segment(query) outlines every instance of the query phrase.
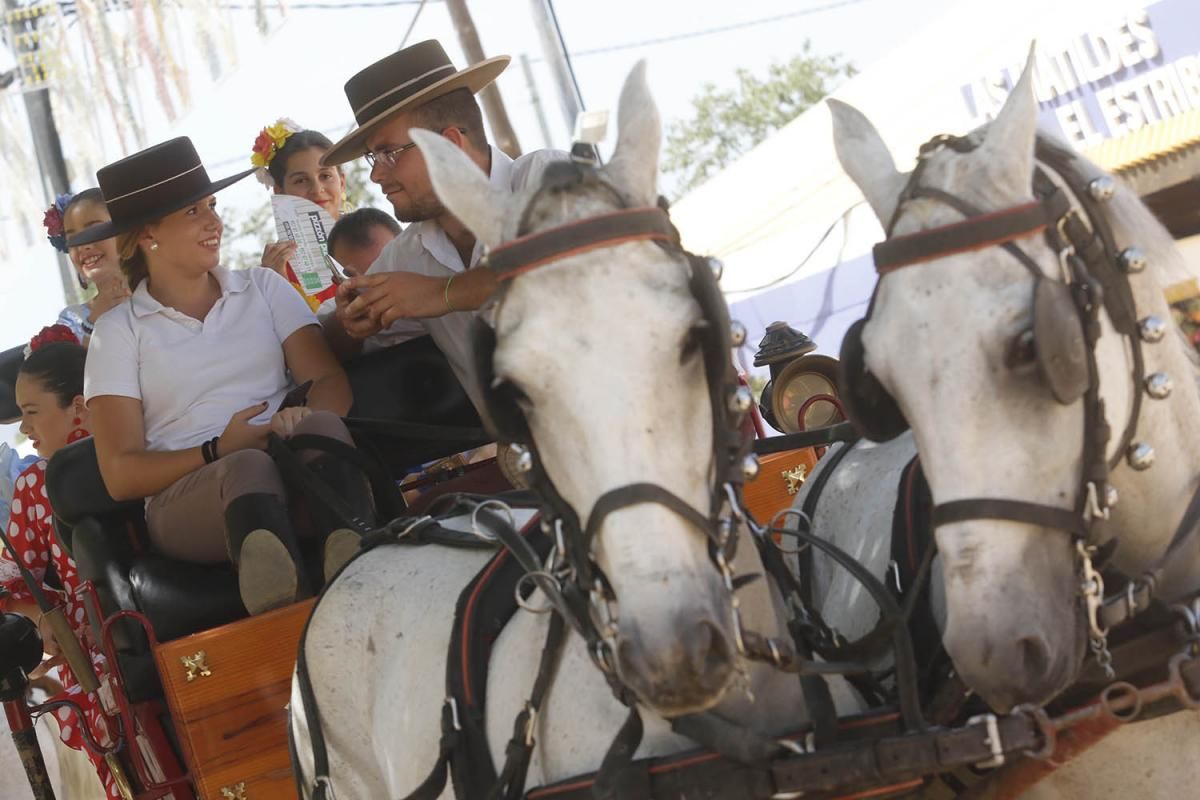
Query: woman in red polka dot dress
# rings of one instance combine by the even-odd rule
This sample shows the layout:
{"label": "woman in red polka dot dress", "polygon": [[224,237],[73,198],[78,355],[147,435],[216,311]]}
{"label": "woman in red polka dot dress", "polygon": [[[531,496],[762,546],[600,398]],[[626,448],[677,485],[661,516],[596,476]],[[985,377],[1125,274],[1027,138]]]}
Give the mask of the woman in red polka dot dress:
{"label": "woman in red polka dot dress", "polygon": [[[86,613],[78,590],[80,581],[74,561],[60,544],[52,524],[52,516],[45,485],[46,460],[64,445],[88,435],[82,385],[86,351],[69,332],[59,337],[57,327],[44,331],[33,341],[33,349],[20,368],[14,390],[22,415],[20,431],[28,436],[41,459],[24,471],[15,482],[7,534],[16,556],[38,581],[43,581],[51,568],[58,577],[59,586],[44,586],[48,597],[58,597],[64,604],[68,619],[93,661],[98,674],[103,674],[103,660],[87,626]],[[65,690],[52,700],[69,700],[83,711],[84,721],[69,707],[55,708],[62,741],[72,748],[89,754],[109,799],[120,800],[121,795],[103,758],[85,747],[80,725],[86,725],[93,739],[103,747],[112,747],[114,726],[106,716],[95,693],[84,694],[66,664],[58,666],[58,678]],[[20,613],[40,621],[41,614],[8,549],[0,547],[0,583],[10,594],[0,597],[0,610]],[[39,625],[47,653],[56,657],[58,649],[48,625]]]}

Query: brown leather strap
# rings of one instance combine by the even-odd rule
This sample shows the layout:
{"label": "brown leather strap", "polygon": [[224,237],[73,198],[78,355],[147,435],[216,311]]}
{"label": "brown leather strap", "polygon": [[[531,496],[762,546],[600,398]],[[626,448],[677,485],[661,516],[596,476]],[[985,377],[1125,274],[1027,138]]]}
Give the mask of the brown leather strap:
{"label": "brown leather strap", "polygon": [[934,259],[999,245],[1040,232],[1065,212],[1062,202],[1057,201],[1058,195],[1053,195],[1045,201],[1034,201],[999,211],[973,216],[958,222],[889,239],[876,245],[873,250],[874,261],[878,273],[884,274],[906,266]]}
{"label": "brown leather strap", "polygon": [[1068,532],[1080,538],[1086,538],[1087,526],[1083,516],[1072,510],[1015,500],[995,498],[973,498],[951,501],[937,505],[933,511],[933,524],[935,528],[947,524],[982,519],[1003,520],[1039,526]]}
{"label": "brown leather strap", "polygon": [[486,258],[486,263],[501,281],[509,280],[554,260],[580,254],[595,249],[633,241],[648,240],[671,242],[675,240],[675,232],[666,213],[660,208],[645,207],[620,210],[588,218],[517,238],[491,251]]}

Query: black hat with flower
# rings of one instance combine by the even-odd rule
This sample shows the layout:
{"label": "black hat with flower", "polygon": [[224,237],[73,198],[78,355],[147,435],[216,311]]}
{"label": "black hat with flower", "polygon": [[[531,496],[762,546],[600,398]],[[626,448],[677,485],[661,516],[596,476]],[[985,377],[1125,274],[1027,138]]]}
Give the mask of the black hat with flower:
{"label": "black hat with flower", "polygon": [[54,248],[64,254],[68,251],[64,222],[65,210],[74,196],[70,193],[65,193],[56,197],[54,201],[44,213],[43,224],[47,232],[47,239]]}

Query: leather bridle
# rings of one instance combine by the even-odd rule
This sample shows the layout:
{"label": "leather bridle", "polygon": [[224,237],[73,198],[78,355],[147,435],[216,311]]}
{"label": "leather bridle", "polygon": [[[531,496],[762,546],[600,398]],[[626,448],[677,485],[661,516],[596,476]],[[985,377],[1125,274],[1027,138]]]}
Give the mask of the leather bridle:
{"label": "leather bridle", "polygon": [[[499,440],[513,443],[523,450],[520,459],[533,488],[547,503],[542,525],[555,542],[550,565],[532,562],[524,565],[555,608],[587,642],[588,649],[619,700],[632,707],[636,698],[617,675],[614,646],[619,624],[618,602],[609,580],[592,556],[592,544],[605,519],[614,512],[639,504],[659,504],[687,521],[707,536],[710,555],[729,591],[738,643],[742,642],[731,567],[737,544],[736,514],[740,513],[741,485],[756,465],[738,428],[752,401],[747,389],[738,385],[729,352],[734,345],[728,313],[710,260],[685,251],[663,207],[630,207],[620,191],[590,164],[573,161],[550,164],[541,184],[522,212],[516,238],[490,251],[482,263],[493,270],[502,284],[493,301],[499,310],[512,283],[542,266],[582,253],[636,241],[652,241],[670,254],[684,257],[690,272],[690,288],[701,309],[703,324],[699,328],[712,414],[713,465],[709,507],[700,510],[662,486],[643,482],[617,487],[600,496],[590,511],[586,527],[580,525],[581,514],[562,497],[543,468],[536,443],[516,401],[515,388],[495,379],[492,359],[496,334],[482,319],[476,325],[477,360],[484,397],[484,419]],[[530,217],[545,195],[574,192],[590,187],[611,195],[618,209],[536,232],[529,232]]]}
{"label": "leather bridle", "polygon": [[[1084,425],[1082,468],[1072,509],[1006,498],[969,498],[940,503],[933,510],[933,526],[982,519],[1004,520],[1064,531],[1074,537],[1084,579],[1083,591],[1093,647],[1103,662],[1107,629],[1100,609],[1104,587],[1090,560],[1102,544],[1107,553],[1116,542],[1100,542],[1099,522],[1107,519],[1115,496],[1108,483],[1110,471],[1121,461],[1134,437],[1140,412],[1144,374],[1143,355],[1132,292],[1126,272],[1127,255],[1118,251],[1111,228],[1099,206],[1113,195],[1112,179],[1104,175],[1088,181],[1072,167],[1073,155],[1040,137],[1037,144],[1037,160],[1057,174],[1068,189],[1058,186],[1039,164],[1033,178],[1035,201],[988,213],[955,195],[921,184],[921,176],[932,154],[946,147],[965,154],[979,145],[974,137],[939,136],[922,146],[919,161],[901,195],[888,228],[889,238],[873,249],[880,278],[908,266],[979,249],[1001,247],[1031,273],[1037,286],[1034,294],[1067,291],[1081,330],[1087,369],[1080,384]],[[1104,307],[1118,334],[1125,338],[1132,360],[1133,403],[1112,459],[1107,456],[1111,432],[1100,391],[1096,347],[1100,337],[1099,312]],[[928,199],[949,206],[964,215],[961,221],[901,236],[891,235],[909,200]],[[1047,274],[1019,245],[1020,240],[1041,234],[1052,251],[1058,253],[1062,280]],[[1056,375],[1042,373],[1060,402],[1066,402],[1055,384]],[[1035,330],[1034,347],[1062,347],[1061,343],[1039,341]]]}

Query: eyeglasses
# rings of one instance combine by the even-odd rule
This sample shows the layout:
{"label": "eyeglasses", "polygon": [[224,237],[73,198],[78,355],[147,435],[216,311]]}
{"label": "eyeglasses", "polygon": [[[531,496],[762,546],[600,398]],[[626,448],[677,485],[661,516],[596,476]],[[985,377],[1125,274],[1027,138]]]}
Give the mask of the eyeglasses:
{"label": "eyeglasses", "polygon": [[[385,168],[394,168],[398,162],[400,155],[404,152],[417,146],[415,142],[410,143],[377,152],[367,151],[362,156],[372,170],[378,161],[382,163]],[[463,127],[455,127],[459,132],[465,134],[468,129]]]}

